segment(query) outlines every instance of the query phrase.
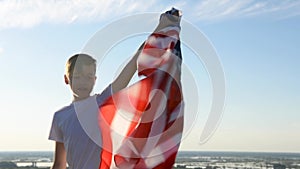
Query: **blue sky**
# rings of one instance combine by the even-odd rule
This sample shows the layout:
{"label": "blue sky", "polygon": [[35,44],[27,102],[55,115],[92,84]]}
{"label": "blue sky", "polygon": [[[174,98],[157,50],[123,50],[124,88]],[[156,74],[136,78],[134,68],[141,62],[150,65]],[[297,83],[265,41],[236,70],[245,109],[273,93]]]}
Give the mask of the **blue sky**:
{"label": "blue sky", "polygon": [[[0,151],[17,150],[54,150],[54,143],[47,140],[53,114],[57,110],[71,102],[71,96],[68,88],[63,82],[64,65],[69,56],[80,51],[92,36],[106,25],[122,17],[148,12],[161,12],[173,6],[183,10],[183,18],[199,29],[210,41],[216,49],[224,70],[226,81],[226,104],[221,122],[213,136],[204,144],[198,145],[201,132],[208,115],[211,96],[211,86],[209,82],[209,76],[201,64],[192,64],[193,53],[185,46],[183,50],[184,61],[194,73],[199,88],[200,106],[200,112],[190,134],[186,136],[181,146],[181,150],[271,151],[300,152],[300,122],[300,92],[299,46],[300,42],[300,1],[255,1],[251,0],[237,1],[228,0],[192,1],[168,1],[162,2],[157,0],[147,1],[10,1],[0,1],[0,65],[1,83],[0,130],[1,136]],[[130,57],[147,34],[126,39],[111,50],[107,57],[114,61],[110,68],[102,67],[98,71],[99,80],[94,91],[100,91],[113,77],[111,71],[117,71],[120,64]],[[123,51],[121,58],[115,57],[119,55]]]}

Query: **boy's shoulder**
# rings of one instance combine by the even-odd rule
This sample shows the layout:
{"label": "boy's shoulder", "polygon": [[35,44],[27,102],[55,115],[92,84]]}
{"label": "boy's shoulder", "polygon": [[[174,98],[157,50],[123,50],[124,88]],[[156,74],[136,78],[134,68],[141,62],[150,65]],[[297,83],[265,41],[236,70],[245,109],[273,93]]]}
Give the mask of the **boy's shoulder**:
{"label": "boy's shoulder", "polygon": [[55,117],[66,117],[67,116],[74,111],[72,104],[71,104],[67,106],[65,106],[56,111],[54,114]]}
{"label": "boy's shoulder", "polygon": [[67,111],[69,111],[70,108],[71,110],[72,104],[71,104],[67,106],[64,106],[56,111],[55,113],[59,113]]}

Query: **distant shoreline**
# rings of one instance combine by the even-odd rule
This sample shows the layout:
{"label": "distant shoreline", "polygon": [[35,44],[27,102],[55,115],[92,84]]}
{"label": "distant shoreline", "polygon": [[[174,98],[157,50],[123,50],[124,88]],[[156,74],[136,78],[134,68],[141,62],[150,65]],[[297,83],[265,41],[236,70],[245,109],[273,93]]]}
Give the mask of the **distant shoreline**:
{"label": "distant shoreline", "polygon": [[[231,150],[233,151],[229,151],[221,150],[223,151],[212,150],[208,151],[208,150],[203,151],[199,150],[182,150],[177,152],[193,152],[210,153],[267,153],[290,154],[300,154],[300,152],[289,152],[287,151],[288,152],[280,151],[235,151]],[[3,151],[0,151],[0,153],[7,153],[16,152],[20,153],[25,152],[32,152],[36,153],[40,152],[45,153],[54,153],[54,151],[40,150],[7,150]]]}
{"label": "distant shoreline", "polygon": [[[208,167],[221,168],[250,168],[260,168],[265,169],[270,168],[295,168],[300,169],[300,153],[294,152],[251,152],[229,151],[179,151],[177,155],[175,165],[174,163],[174,168],[204,168]],[[49,169],[53,162],[53,151],[0,151],[0,169],[8,168],[13,169]]]}

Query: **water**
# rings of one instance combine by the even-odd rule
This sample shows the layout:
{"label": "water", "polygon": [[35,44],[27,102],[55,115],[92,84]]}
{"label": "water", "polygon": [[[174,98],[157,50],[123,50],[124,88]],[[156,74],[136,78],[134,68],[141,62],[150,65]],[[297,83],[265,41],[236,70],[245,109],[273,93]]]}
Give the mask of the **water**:
{"label": "water", "polygon": [[[262,169],[267,168],[275,168],[275,166],[283,166],[289,168],[300,169],[300,153],[274,153],[252,152],[224,152],[184,151],[180,151],[177,156],[177,158],[175,166],[179,166],[187,168],[196,168],[194,167],[203,168],[210,167],[231,169],[229,168],[258,168]],[[0,152],[0,162],[14,162],[18,167],[25,166],[31,166],[32,162],[36,162],[36,167],[50,167],[52,163],[53,159],[53,152],[47,151],[18,152]]]}
{"label": "water", "polygon": [[183,152],[179,152],[177,158],[175,166],[183,166],[187,168],[196,168],[194,167],[203,168],[209,167],[214,168],[224,168],[229,169],[242,168],[246,169],[247,168],[267,169],[268,168],[281,168],[300,169],[300,153],[282,153],[260,152],[196,152],[187,151]]}
{"label": "water", "polygon": [[32,162],[36,162],[36,166],[39,167],[49,167],[52,165],[53,157],[53,152],[47,151],[16,151],[12,152],[0,152],[0,162],[14,162],[18,167],[25,166],[32,166]]}

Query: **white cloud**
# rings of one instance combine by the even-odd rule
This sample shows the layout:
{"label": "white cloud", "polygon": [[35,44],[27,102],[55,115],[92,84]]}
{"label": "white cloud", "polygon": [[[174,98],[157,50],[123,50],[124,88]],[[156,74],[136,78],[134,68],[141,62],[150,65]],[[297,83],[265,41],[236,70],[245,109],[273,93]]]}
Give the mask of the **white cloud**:
{"label": "white cloud", "polygon": [[78,0],[69,0],[71,1],[64,0],[58,1],[54,0],[42,1],[36,0],[18,1],[4,0],[0,2],[0,29],[15,27],[31,27],[41,23],[65,23],[78,22],[103,21],[111,19],[118,16],[127,15],[131,13],[141,12],[146,11],[151,8],[155,8],[156,1],[154,0],[146,2],[130,0],[125,1],[113,0],[88,0],[84,1]]}
{"label": "white cloud", "polygon": [[279,13],[281,17],[300,16],[300,1],[294,1],[288,0],[284,1],[278,0],[269,0],[263,1],[245,0],[241,1],[231,0],[214,0],[192,1],[179,0],[173,3],[156,0],[139,1],[133,0],[67,0],[49,0],[45,1],[35,0],[18,1],[12,0],[2,0],[0,3],[0,29],[12,28],[13,27],[31,27],[43,23],[61,23],[84,22],[92,22],[105,21],[116,18],[120,16],[128,15],[141,12],[161,12],[173,6],[180,8],[184,12],[184,16],[193,21],[211,21],[227,19],[248,17],[269,14]]}
{"label": "white cloud", "polygon": [[4,50],[1,46],[0,49],[0,56],[4,51]]}
{"label": "white cloud", "polygon": [[276,17],[287,17],[296,16],[300,15],[300,1],[293,1],[285,0],[287,1],[275,0],[267,0],[263,1],[247,0],[240,1],[230,0],[205,0],[193,5],[195,6],[193,12],[195,15],[190,17],[195,17],[199,20],[204,21],[210,21],[239,18],[252,17],[264,15],[272,15],[276,20]]}

